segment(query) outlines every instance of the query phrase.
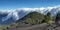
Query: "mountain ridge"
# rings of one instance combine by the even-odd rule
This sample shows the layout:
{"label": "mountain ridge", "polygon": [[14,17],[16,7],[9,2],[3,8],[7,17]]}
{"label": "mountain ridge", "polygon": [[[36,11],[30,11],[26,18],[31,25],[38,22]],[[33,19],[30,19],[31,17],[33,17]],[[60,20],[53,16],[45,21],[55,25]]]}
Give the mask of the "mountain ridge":
{"label": "mountain ridge", "polygon": [[[0,19],[2,23],[4,22],[8,23],[5,21],[8,21],[8,19],[11,21],[15,21],[22,18],[28,14],[35,11],[39,13],[46,14],[49,12],[51,12],[52,17],[53,16],[56,16],[57,13],[60,12],[60,7],[56,7],[52,8],[50,7],[48,8],[21,8],[17,10],[12,10],[14,11],[10,10],[5,10],[7,11],[3,10],[0,10],[1,14],[0,12],[0,15],[5,15],[6,13],[6,16],[4,16],[0,17],[2,19]],[[10,20],[10,18],[11,18],[11,19]]]}

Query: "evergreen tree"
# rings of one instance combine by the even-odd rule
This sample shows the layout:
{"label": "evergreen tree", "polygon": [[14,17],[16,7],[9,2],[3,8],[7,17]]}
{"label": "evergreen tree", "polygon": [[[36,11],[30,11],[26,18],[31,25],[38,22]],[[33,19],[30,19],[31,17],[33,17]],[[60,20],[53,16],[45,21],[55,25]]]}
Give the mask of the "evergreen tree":
{"label": "evergreen tree", "polygon": [[49,24],[50,26],[53,22],[54,18],[52,17],[50,12],[48,12],[47,15],[45,15],[43,22]]}

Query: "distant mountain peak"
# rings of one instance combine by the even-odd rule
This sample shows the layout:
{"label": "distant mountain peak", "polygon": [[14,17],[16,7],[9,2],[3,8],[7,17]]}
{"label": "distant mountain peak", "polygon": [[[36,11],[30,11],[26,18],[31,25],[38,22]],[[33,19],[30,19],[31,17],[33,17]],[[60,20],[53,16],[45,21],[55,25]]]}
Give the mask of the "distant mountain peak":
{"label": "distant mountain peak", "polygon": [[[36,12],[44,14],[48,14],[46,13],[51,12],[52,17],[53,16],[56,16],[57,13],[60,12],[60,6],[53,6],[55,7],[51,7],[43,8],[45,7],[39,8],[20,8],[16,10],[0,10],[0,20],[1,20],[0,24],[4,24],[4,22],[7,24],[12,23],[10,22],[15,22],[15,21],[24,17],[28,14],[35,11]],[[8,22],[9,22],[10,23],[8,23]]]}

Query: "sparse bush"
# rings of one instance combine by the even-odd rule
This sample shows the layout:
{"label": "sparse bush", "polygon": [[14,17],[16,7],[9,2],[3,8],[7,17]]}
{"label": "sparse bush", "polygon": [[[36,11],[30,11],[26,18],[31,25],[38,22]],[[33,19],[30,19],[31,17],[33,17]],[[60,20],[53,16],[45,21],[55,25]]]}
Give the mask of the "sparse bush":
{"label": "sparse bush", "polygon": [[9,27],[6,27],[6,29],[9,29]]}

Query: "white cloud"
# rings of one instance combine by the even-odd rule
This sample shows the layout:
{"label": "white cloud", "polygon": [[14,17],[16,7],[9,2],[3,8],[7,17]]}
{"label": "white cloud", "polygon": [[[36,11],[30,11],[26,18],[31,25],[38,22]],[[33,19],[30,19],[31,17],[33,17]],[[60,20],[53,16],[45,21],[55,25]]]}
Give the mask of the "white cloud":
{"label": "white cloud", "polygon": [[[34,10],[32,11],[39,10],[45,10],[43,9],[47,10],[45,9],[51,9],[49,11],[54,8],[60,7],[60,5],[51,7],[47,7],[35,8],[19,8],[16,10],[22,10],[27,11]],[[9,12],[14,10],[9,9],[11,10],[0,10],[1,11],[8,11]]]}
{"label": "white cloud", "polygon": [[43,7],[41,8],[20,8],[17,10],[23,10],[28,11],[33,10],[31,11],[40,10],[44,10],[46,8]]}
{"label": "white cloud", "polygon": [[20,8],[17,10],[23,10],[27,11],[31,10],[35,11],[36,10],[42,10],[46,9],[44,10],[49,9],[50,12],[51,10],[51,9],[55,8],[60,7],[60,5],[51,7],[47,7],[35,8]]}
{"label": "white cloud", "polygon": [[46,8],[43,7],[41,8],[40,9],[40,10],[44,10]]}

